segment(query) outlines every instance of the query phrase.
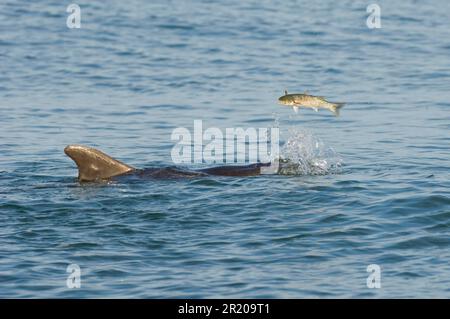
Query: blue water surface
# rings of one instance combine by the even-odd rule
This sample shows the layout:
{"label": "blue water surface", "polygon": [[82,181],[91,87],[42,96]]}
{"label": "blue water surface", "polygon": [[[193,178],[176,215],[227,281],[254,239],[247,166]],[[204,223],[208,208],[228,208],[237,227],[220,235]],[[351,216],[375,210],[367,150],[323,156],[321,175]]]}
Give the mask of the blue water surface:
{"label": "blue water surface", "polygon": [[[76,1],[81,9],[81,29],[69,29],[66,25],[68,2],[1,0],[0,13],[0,297],[103,298],[201,298],[256,297],[260,298],[349,297],[367,298],[450,297],[450,1],[377,1],[381,8],[381,29],[369,29],[366,25],[368,1],[220,1],[180,0]],[[78,184],[75,164],[62,152],[66,145],[76,143],[94,146],[135,167],[171,166],[172,130],[178,127],[192,128],[194,119],[203,120],[204,127],[269,127],[278,122],[284,142],[292,130],[302,130],[317,138],[344,160],[340,171],[327,174],[140,181],[119,181],[108,184]],[[348,102],[337,119],[327,111],[301,110],[298,115],[276,102],[284,90],[327,96],[331,101]],[[69,289],[66,284],[68,264],[77,264],[81,269],[81,288]],[[369,289],[366,283],[370,263],[381,266],[381,289]]]}

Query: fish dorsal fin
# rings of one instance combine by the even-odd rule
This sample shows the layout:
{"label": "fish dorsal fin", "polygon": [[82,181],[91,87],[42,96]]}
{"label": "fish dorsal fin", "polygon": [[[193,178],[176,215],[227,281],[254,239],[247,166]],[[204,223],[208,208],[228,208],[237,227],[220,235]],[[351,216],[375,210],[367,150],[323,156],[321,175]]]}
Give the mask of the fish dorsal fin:
{"label": "fish dorsal fin", "polygon": [[65,154],[69,156],[77,165],[79,172],[78,179],[81,181],[96,181],[103,180],[135,170],[134,168],[114,159],[111,157],[96,149],[80,145],[69,145],[64,150]]}

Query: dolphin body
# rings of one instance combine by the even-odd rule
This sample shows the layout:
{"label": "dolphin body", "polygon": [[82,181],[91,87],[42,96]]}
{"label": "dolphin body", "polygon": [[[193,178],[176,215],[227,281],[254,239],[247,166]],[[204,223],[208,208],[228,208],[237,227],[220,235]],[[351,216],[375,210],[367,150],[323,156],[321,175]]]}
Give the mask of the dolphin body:
{"label": "dolphin body", "polygon": [[223,176],[253,176],[261,174],[261,167],[270,166],[270,163],[259,163],[242,166],[222,166],[192,171],[174,167],[157,168],[137,169],[121,162],[96,149],[81,145],[69,145],[64,150],[65,154],[71,158],[76,164],[78,168],[78,180],[81,182],[92,182],[109,180],[116,177],[131,175],[144,178],[184,178],[206,176],[210,175]]}

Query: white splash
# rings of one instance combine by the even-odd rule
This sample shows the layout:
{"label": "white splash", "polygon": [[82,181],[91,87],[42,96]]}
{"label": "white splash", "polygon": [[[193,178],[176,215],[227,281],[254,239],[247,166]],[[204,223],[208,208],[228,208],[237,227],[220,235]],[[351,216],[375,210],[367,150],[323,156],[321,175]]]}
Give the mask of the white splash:
{"label": "white splash", "polygon": [[322,140],[306,130],[290,129],[289,132],[289,136],[285,144],[281,147],[280,154],[280,159],[281,157],[279,174],[284,175],[322,175],[338,173],[341,171],[341,167],[343,163],[342,157],[332,148],[325,145]]}

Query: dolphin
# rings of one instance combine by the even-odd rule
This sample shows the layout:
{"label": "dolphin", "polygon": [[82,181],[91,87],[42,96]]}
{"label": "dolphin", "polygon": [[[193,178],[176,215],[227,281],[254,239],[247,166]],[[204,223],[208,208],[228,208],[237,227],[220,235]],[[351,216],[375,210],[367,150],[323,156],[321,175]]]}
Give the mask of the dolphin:
{"label": "dolphin", "polygon": [[138,169],[123,163],[102,152],[97,149],[82,145],[68,145],[64,150],[65,154],[74,161],[78,168],[78,180],[81,182],[91,182],[106,181],[118,177],[131,175],[144,178],[175,178],[198,177],[211,175],[222,176],[253,176],[261,174],[261,167],[270,166],[270,163],[259,163],[241,166],[222,166],[209,168],[198,170],[187,170],[172,166],[171,167]]}

